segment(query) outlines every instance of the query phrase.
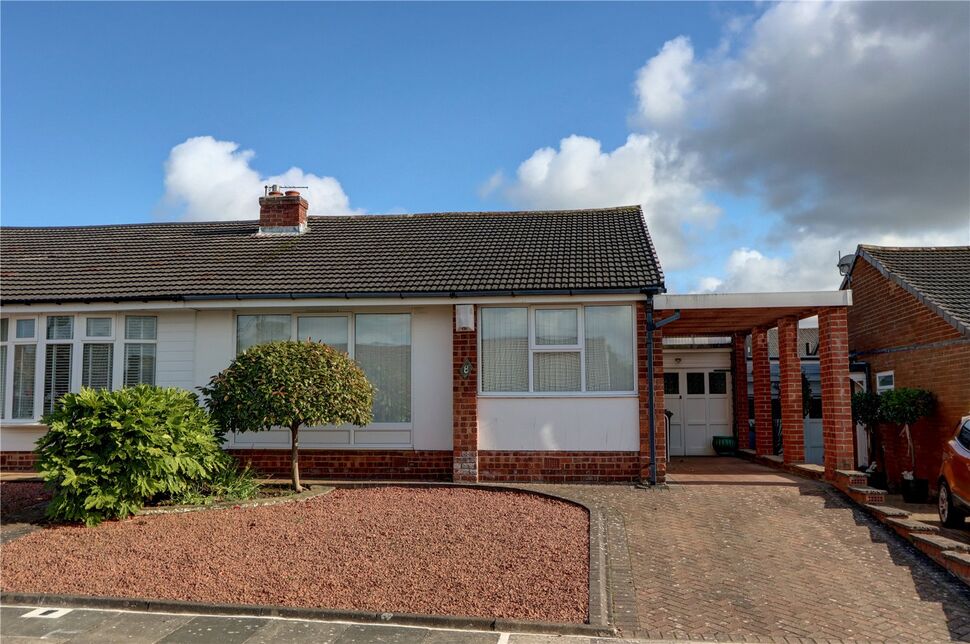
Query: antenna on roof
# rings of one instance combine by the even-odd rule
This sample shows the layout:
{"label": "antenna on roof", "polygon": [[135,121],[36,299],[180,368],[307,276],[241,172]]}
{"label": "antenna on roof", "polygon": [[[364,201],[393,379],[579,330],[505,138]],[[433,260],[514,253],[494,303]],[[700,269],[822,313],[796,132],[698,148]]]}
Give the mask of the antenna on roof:
{"label": "antenna on roof", "polygon": [[282,190],[295,189],[308,189],[310,186],[281,186],[274,184],[272,185],[264,185],[264,196],[268,196],[272,193],[278,193]]}

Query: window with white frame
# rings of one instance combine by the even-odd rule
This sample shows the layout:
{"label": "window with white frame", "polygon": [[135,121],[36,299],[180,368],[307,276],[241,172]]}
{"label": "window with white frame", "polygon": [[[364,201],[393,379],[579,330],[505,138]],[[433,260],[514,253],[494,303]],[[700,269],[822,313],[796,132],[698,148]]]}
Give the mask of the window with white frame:
{"label": "window with white frame", "polygon": [[894,389],[894,371],[886,371],[884,372],[880,372],[876,374],[876,392],[880,393]]}
{"label": "window with white frame", "polygon": [[481,389],[483,393],[537,393],[541,394],[586,393],[633,393],[635,389],[635,356],[634,311],[631,305],[482,307],[480,314],[481,358]]}
{"label": "window with white frame", "polygon": [[[71,315],[11,316],[0,319],[0,417],[14,421],[33,421],[52,411],[58,399],[68,392],[77,391],[82,387],[105,389],[155,381],[155,357],[157,337],[157,318],[153,316],[129,316],[117,319],[119,325],[124,320],[124,336],[119,337],[115,330],[116,318],[111,314]],[[115,365],[115,357],[120,352],[126,357],[123,365]]]}
{"label": "window with white frame", "polygon": [[0,417],[13,420],[29,420],[35,418],[35,406],[37,347],[37,317],[12,317],[0,319]]}
{"label": "window with white frame", "polygon": [[411,315],[407,313],[309,314],[302,315],[274,314],[237,315],[236,332],[237,353],[257,344],[294,338],[322,342],[349,355],[357,361],[376,390],[373,410],[375,424],[407,424],[411,422]]}
{"label": "window with white frame", "polygon": [[125,387],[141,384],[155,385],[156,375],[157,337],[157,316],[125,316],[124,368],[123,373]]}

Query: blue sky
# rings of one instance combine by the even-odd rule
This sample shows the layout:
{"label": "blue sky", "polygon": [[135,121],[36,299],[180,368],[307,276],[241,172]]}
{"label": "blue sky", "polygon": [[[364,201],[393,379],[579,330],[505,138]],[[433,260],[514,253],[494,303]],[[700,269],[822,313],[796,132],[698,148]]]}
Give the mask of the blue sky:
{"label": "blue sky", "polygon": [[[2,224],[31,225],[128,223],[185,217],[196,188],[166,188],[166,162],[175,147],[195,136],[233,143],[255,154],[242,162],[263,177],[277,176],[293,166],[320,177],[334,177],[353,211],[372,213],[496,209],[561,205],[553,184],[531,185],[516,175],[520,165],[544,147],[559,153],[562,138],[577,135],[598,141],[607,155],[624,146],[631,134],[653,137],[703,160],[709,155],[685,133],[644,119],[647,109],[634,88],[639,70],[678,35],[687,38],[695,61],[724,57],[758,37],[752,22],[763,18],[765,5],[688,3],[557,4],[75,3],[2,3]],[[692,258],[680,262],[674,250],[661,251],[671,286],[682,291],[728,281],[729,262],[739,249],[754,249],[765,261],[787,262],[798,250],[773,238],[787,213],[768,194],[743,188],[714,167],[688,171],[678,166],[674,179],[659,179],[648,189],[661,194],[673,180],[677,195],[656,217],[657,243],[673,249],[678,239],[690,243]],[[577,205],[618,205],[630,193],[649,203],[653,193],[596,185],[577,197]],[[715,212],[681,224],[670,211],[697,205]],[[697,73],[691,89],[712,85]],[[205,170],[192,170],[193,180],[206,184]],[[736,37],[729,48],[717,50],[727,34]],[[199,204],[192,218],[204,218],[207,202]],[[481,189],[495,175],[492,191]]]}

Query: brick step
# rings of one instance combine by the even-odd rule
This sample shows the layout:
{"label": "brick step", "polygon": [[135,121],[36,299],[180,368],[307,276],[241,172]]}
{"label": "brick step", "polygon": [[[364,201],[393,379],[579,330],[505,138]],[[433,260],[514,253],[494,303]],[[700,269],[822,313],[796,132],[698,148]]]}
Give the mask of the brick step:
{"label": "brick step", "polygon": [[864,486],[849,486],[846,493],[855,501],[863,505],[877,505],[885,503],[886,497],[886,491]]}
{"label": "brick step", "polygon": [[865,506],[867,509],[883,518],[906,518],[910,516],[909,512],[904,510],[889,506],[869,504]]}
{"label": "brick step", "polygon": [[970,553],[970,544],[945,537],[940,534],[932,533],[916,533],[912,535],[912,539],[916,544],[920,544],[935,548],[940,551],[954,551]]}
{"label": "brick step", "polygon": [[953,550],[942,551],[942,556],[943,564],[948,571],[960,579],[966,584],[970,585],[970,553]]}
{"label": "brick step", "polygon": [[938,527],[908,518],[887,518],[885,523],[899,534],[905,538],[912,539],[913,533],[939,533]]}
{"label": "brick step", "polygon": [[864,473],[857,470],[836,470],[836,480],[839,481],[841,479],[844,483],[846,487],[863,487],[868,486],[868,476]]}

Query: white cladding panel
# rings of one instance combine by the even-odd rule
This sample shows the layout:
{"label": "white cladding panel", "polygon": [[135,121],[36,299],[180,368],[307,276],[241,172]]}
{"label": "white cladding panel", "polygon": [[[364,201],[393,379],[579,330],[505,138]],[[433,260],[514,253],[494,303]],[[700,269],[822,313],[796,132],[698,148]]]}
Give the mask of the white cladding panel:
{"label": "white cladding panel", "polygon": [[639,421],[638,398],[634,396],[617,397],[522,397],[512,398],[480,397],[478,403],[479,427],[479,450],[562,451],[639,451]]}

